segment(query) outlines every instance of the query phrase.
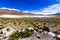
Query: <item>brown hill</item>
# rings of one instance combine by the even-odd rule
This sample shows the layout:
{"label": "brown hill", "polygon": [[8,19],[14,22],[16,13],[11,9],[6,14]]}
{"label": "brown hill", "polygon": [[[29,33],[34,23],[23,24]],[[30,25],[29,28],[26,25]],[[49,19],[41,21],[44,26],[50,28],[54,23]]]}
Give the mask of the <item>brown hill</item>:
{"label": "brown hill", "polygon": [[21,11],[17,11],[5,9],[0,9],[0,15],[5,14],[16,15],[34,15],[31,13],[26,13]]}

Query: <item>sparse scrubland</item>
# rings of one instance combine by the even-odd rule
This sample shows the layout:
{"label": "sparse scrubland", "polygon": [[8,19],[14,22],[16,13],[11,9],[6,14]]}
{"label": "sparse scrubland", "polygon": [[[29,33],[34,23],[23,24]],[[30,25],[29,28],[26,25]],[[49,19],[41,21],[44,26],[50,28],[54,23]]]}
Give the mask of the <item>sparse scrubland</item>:
{"label": "sparse scrubland", "polygon": [[[23,38],[23,37],[29,37],[29,36],[32,36],[33,33],[35,29],[35,31],[39,31],[39,29],[42,29],[43,31],[52,31],[52,32],[58,31],[60,27],[60,18],[58,18],[56,17],[56,18],[0,18],[0,28],[5,28],[5,27],[9,27],[10,26],[11,28],[15,29],[17,32],[15,32],[10,37],[9,40],[16,40],[20,38]],[[29,27],[32,27],[33,28],[33,30],[32,30],[33,32],[31,32],[31,30],[25,31],[23,32],[21,31],[21,32],[18,32],[19,30],[23,30],[23,29],[25,30],[28,29]],[[60,32],[60,31],[59,32]],[[21,33],[22,32],[22,33]]]}
{"label": "sparse scrubland", "polygon": [[[33,27],[33,25],[35,25],[39,26],[40,24],[41,27],[45,25],[45,26],[49,27],[49,24],[52,28],[54,26],[55,27],[59,27],[60,23],[60,19],[58,18],[0,18],[0,29],[2,27],[6,27],[10,25],[14,26],[13,25],[16,27],[20,27],[22,28],[29,27]],[[12,28],[14,28],[13,26]],[[16,28],[16,29],[17,29],[18,28]]]}

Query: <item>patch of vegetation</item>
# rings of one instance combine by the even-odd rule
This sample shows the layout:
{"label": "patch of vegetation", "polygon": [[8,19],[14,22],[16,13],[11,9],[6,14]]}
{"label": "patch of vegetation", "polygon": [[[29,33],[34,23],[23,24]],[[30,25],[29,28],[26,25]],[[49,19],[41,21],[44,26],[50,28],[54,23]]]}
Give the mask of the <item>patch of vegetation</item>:
{"label": "patch of vegetation", "polygon": [[49,32],[50,31],[48,27],[44,26],[43,26],[42,30],[44,31],[48,31]]}
{"label": "patch of vegetation", "polygon": [[60,31],[54,31],[55,34],[60,34]]}
{"label": "patch of vegetation", "polygon": [[24,31],[18,32],[18,31],[14,33],[10,36],[9,40],[18,40],[20,38],[24,38],[32,36],[33,32],[33,30],[29,30],[27,29]]}

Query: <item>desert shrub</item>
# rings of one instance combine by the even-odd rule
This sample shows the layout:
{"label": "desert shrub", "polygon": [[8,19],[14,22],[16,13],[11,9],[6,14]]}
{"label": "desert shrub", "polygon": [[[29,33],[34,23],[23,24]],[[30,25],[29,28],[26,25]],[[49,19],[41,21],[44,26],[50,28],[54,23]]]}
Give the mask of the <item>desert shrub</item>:
{"label": "desert shrub", "polygon": [[24,38],[32,36],[33,32],[33,30],[26,30],[23,32],[24,31],[18,32],[18,31],[14,33],[10,36],[9,40],[18,40],[20,38]]}

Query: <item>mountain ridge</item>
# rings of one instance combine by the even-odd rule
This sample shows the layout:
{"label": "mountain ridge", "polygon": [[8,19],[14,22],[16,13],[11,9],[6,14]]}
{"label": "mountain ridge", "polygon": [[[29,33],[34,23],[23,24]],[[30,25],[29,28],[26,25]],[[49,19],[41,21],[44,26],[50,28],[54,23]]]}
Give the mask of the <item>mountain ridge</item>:
{"label": "mountain ridge", "polygon": [[[39,16],[44,16],[44,14],[34,14],[29,12],[25,12],[17,9],[7,8],[0,8],[0,15],[4,14],[15,15],[39,15],[37,16],[41,15]],[[60,15],[60,13],[56,13],[54,14],[50,14],[46,16],[55,16]]]}

